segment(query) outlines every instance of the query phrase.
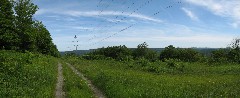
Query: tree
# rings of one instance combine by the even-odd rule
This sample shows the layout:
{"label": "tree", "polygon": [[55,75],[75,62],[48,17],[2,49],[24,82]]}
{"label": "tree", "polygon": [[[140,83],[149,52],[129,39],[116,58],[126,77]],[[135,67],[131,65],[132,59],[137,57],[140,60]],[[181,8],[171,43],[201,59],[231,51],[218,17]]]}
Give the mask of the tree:
{"label": "tree", "polygon": [[138,45],[137,47],[138,48],[133,51],[133,55],[135,58],[139,58],[144,57],[147,55],[148,51],[148,45],[145,41],[144,43]]}
{"label": "tree", "polygon": [[14,12],[12,8],[13,6],[13,2],[8,0],[0,0],[0,49],[15,50],[19,49],[18,48],[18,46],[17,46],[19,42],[18,36],[16,32],[14,31],[16,31],[14,23],[15,16],[14,18]]}
{"label": "tree", "polygon": [[33,25],[36,38],[35,41],[36,41],[37,51],[42,53],[45,54],[49,54],[51,53],[50,49],[52,45],[52,40],[51,36],[49,32],[46,28],[42,23],[43,22],[40,22],[36,21]]}
{"label": "tree", "polygon": [[17,32],[21,40],[20,47],[20,49],[25,50],[33,51],[37,51],[36,48],[36,35],[34,31],[33,25],[31,24],[34,24],[33,16],[37,10],[39,8],[30,1],[32,0],[16,0],[14,4],[14,8],[16,16],[15,20],[16,24]]}
{"label": "tree", "polygon": [[231,44],[230,43],[231,46],[230,51],[228,53],[228,60],[233,62],[237,62],[240,63],[240,38],[237,38],[233,39],[233,40]]}
{"label": "tree", "polygon": [[237,50],[239,50],[240,48],[240,38],[237,38],[233,39],[233,40],[230,45],[231,45],[231,48]]}
{"label": "tree", "polygon": [[200,60],[201,56],[200,53],[195,50],[194,50],[190,48],[176,48],[172,45],[167,46],[169,47],[165,47],[165,48],[160,54],[160,60],[171,59],[177,59],[183,61],[190,62],[194,62]]}
{"label": "tree", "polygon": [[178,55],[177,51],[178,52],[174,46],[172,45],[167,46],[169,47],[165,47],[165,48],[160,54],[160,60],[169,59],[176,59],[177,57],[177,53]]}
{"label": "tree", "polygon": [[157,52],[152,50],[148,49],[147,55],[144,57],[150,61],[152,61],[152,62],[157,60],[158,59],[158,55]]}
{"label": "tree", "polygon": [[15,50],[23,51],[38,52],[54,56],[59,56],[59,53],[57,49],[56,45],[53,44],[51,36],[49,32],[46,28],[42,23],[38,21],[33,19],[33,15],[34,15],[38,8],[38,7],[31,2],[31,0],[0,0],[0,12],[1,10],[0,17],[0,49]]}
{"label": "tree", "polygon": [[157,59],[157,52],[149,49],[148,46],[149,45],[145,42],[143,42],[143,43],[138,45],[137,48],[138,49],[133,50],[133,55],[135,59],[139,59],[139,58],[143,59],[143,58],[148,60],[151,61],[156,61]]}
{"label": "tree", "polygon": [[121,46],[108,46],[107,48],[103,48],[105,47],[98,49],[100,50],[95,51],[92,53],[89,54],[98,55],[102,55],[106,57],[109,57],[114,59],[121,60],[121,61],[126,59],[131,55],[131,51],[124,45],[119,45]]}
{"label": "tree", "polygon": [[189,48],[185,48],[183,49],[177,48],[178,53],[176,58],[179,59],[183,61],[190,62],[194,62],[200,60],[201,56],[202,57],[200,53],[197,51],[193,49]]}
{"label": "tree", "polygon": [[229,57],[227,57],[229,53],[230,52],[225,49],[217,49],[219,50],[212,51],[211,54],[211,60],[214,62],[222,63],[227,62],[228,58]]}

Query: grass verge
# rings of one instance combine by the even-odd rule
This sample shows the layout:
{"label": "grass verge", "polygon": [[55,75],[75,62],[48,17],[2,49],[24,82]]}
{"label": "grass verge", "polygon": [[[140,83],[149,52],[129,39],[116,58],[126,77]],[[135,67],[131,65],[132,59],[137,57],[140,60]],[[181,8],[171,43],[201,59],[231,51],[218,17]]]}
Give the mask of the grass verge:
{"label": "grass verge", "polygon": [[57,65],[58,61],[56,58],[39,54],[35,54],[28,52],[24,53],[20,53],[13,51],[8,51],[2,50],[0,53],[0,98],[17,97],[21,98],[26,97],[54,97],[55,83],[56,85],[57,75]]}

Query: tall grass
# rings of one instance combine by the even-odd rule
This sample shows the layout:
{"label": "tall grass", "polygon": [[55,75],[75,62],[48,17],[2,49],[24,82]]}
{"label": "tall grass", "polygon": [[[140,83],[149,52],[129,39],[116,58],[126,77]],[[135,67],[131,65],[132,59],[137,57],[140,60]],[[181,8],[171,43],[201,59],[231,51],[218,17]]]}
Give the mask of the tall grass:
{"label": "tall grass", "polygon": [[28,52],[24,53],[20,53],[13,51],[7,51],[4,50],[0,51],[0,98],[17,97],[21,98],[26,97],[54,97],[55,83],[56,85],[57,75],[57,64],[58,60],[56,58],[39,54],[35,54]]}
{"label": "tall grass", "polygon": [[[79,70],[92,80],[95,85],[105,92],[106,96],[110,97],[119,98],[124,98],[131,97],[136,98],[140,97],[145,98],[149,98],[156,97],[154,98],[165,97],[186,97],[190,98],[195,97],[224,97],[235,98],[240,96],[240,76],[239,78],[240,65],[229,65],[209,66],[202,63],[190,63],[178,62],[184,65],[182,72],[175,68],[168,67],[168,64],[164,62],[156,62],[149,65],[138,67],[140,65],[133,63],[129,68],[129,64],[115,61],[98,60],[94,61],[90,61],[78,59],[75,58],[67,60],[71,63]],[[153,66],[161,71],[155,72],[148,71],[143,68],[147,66]]]}

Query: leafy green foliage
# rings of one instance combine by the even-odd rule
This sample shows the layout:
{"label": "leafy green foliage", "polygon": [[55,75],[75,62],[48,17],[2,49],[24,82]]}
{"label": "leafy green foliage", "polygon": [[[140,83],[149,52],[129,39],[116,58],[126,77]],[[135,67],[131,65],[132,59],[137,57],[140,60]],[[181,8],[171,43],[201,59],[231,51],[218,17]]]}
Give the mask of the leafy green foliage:
{"label": "leafy green foliage", "polygon": [[232,62],[240,63],[240,50],[238,49],[231,49],[228,53],[228,59],[231,63]]}
{"label": "leafy green foliage", "polygon": [[16,15],[15,18],[15,23],[17,30],[15,33],[17,33],[19,35],[20,39],[20,49],[23,50],[36,51],[36,42],[35,40],[36,36],[36,32],[34,32],[32,25],[34,23],[33,16],[37,10],[37,6],[30,2],[32,1],[29,0],[18,0],[14,2],[14,10]]}
{"label": "leafy green foliage", "polygon": [[14,51],[7,51],[3,50],[5,51],[0,51],[0,96],[1,98],[16,97],[23,97],[21,98],[28,97],[53,97],[54,93],[57,74],[57,59],[54,58],[49,56],[44,56],[40,54],[34,54],[30,52],[23,53],[19,53]]}
{"label": "leafy green foliage", "polygon": [[15,33],[16,29],[14,26],[14,24],[15,16],[13,15],[14,13],[12,9],[13,5],[9,0],[1,0],[0,3],[0,49],[6,49],[8,50],[13,49],[17,49],[20,48],[16,45],[18,45],[19,38],[18,40],[18,35]]}
{"label": "leafy green foliage", "polygon": [[46,54],[58,57],[60,55],[58,51],[56,46],[53,44],[52,39],[49,32],[44,25],[36,20],[33,19],[33,15],[34,15],[38,8],[38,7],[31,2],[31,0],[1,0],[0,3],[0,12],[1,10],[0,17],[0,49],[12,50],[25,51],[38,52],[44,54]]}
{"label": "leafy green foliage", "polygon": [[240,39],[236,38],[237,39],[234,39],[230,45],[232,46],[229,48],[224,49],[220,49],[216,50],[211,53],[211,58],[210,63],[240,63]]}
{"label": "leafy green foliage", "polygon": [[[125,45],[121,46],[122,45],[118,46],[114,46],[105,48],[104,47],[99,49],[100,50],[97,50],[89,54],[88,53],[88,58],[91,59],[97,59],[96,55],[97,57],[102,56],[102,60],[104,57],[115,59],[120,61],[124,60],[128,60],[126,59],[130,58],[131,52]],[[85,57],[87,58],[86,55]]]}
{"label": "leafy green foliage", "polygon": [[229,52],[228,55],[229,60],[233,62],[236,62],[240,64],[240,38],[237,38],[233,40],[231,44],[232,46],[232,47]]}
{"label": "leafy green foliage", "polygon": [[194,62],[199,61],[201,57],[202,57],[200,53],[195,50],[194,50],[190,48],[185,49],[183,48],[175,48],[174,46],[170,45],[168,47],[164,47],[166,48],[160,53],[160,60],[171,59],[178,59],[182,61],[190,62]]}
{"label": "leafy green foliage", "polygon": [[167,46],[169,47],[165,47],[165,49],[161,52],[160,57],[161,60],[168,59],[176,59],[177,58],[178,52],[174,46],[172,45]]}
{"label": "leafy green foliage", "polygon": [[146,57],[146,56],[148,52],[148,45],[145,41],[144,43],[138,45],[137,47],[138,48],[133,51],[133,56],[136,58]]}
{"label": "leafy green foliage", "polygon": [[137,48],[138,49],[133,50],[133,56],[135,59],[144,58],[148,59],[150,61],[156,61],[157,59],[157,52],[149,49],[148,46],[149,45],[145,42],[143,43],[138,45]]}
{"label": "leafy green foliage", "polygon": [[228,55],[228,50],[226,49],[217,49],[219,50],[212,51],[211,56],[211,62],[214,62],[223,63],[228,61],[227,57]]}

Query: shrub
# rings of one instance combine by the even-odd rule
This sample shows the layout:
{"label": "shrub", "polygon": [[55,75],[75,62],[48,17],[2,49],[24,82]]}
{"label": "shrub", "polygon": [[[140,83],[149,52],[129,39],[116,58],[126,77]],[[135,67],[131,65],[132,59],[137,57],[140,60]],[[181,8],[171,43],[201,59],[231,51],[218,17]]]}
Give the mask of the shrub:
{"label": "shrub", "polygon": [[[130,56],[131,56],[131,52],[125,45],[121,46],[122,45],[118,46],[113,46],[105,48],[104,47],[97,50],[88,54],[91,58],[91,59],[96,57],[93,56],[98,56],[96,55],[103,57],[115,59],[120,61],[124,60]],[[85,57],[88,58],[90,57]]]}
{"label": "shrub", "polygon": [[177,70],[178,71],[183,72],[185,67],[185,66],[180,60],[174,59],[169,59],[165,60],[165,61],[168,68]]}
{"label": "shrub", "polygon": [[215,62],[220,63],[226,63],[227,61],[228,51],[225,49],[217,49],[219,50],[212,51],[211,54],[210,63],[217,63]]}
{"label": "shrub", "polygon": [[160,60],[164,60],[163,61],[166,59],[173,59],[177,58],[177,54],[178,54],[176,49],[174,49],[176,48],[172,46],[174,45],[168,45],[170,46],[166,47],[165,48],[160,54],[160,58],[159,56]]}
{"label": "shrub", "polygon": [[101,60],[110,59],[108,58],[103,55],[84,55],[81,57],[87,60]]}
{"label": "shrub", "polygon": [[150,61],[152,61],[152,62],[157,60],[157,52],[149,49],[148,46],[149,45],[145,42],[143,43],[138,45],[137,48],[138,49],[133,50],[133,56],[135,59],[144,58]]}
{"label": "shrub", "polygon": [[150,65],[150,64],[149,60],[148,60],[143,57],[141,59],[140,57],[137,61],[137,65],[141,65],[139,66],[144,67]]}
{"label": "shrub", "polygon": [[165,48],[160,54],[160,60],[164,60],[162,61],[169,59],[178,59],[182,61],[190,62],[194,62],[199,61],[202,57],[202,55],[198,52],[193,49],[189,48],[183,49],[185,48],[176,48],[171,45],[167,47],[165,47]]}

